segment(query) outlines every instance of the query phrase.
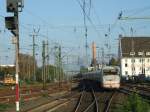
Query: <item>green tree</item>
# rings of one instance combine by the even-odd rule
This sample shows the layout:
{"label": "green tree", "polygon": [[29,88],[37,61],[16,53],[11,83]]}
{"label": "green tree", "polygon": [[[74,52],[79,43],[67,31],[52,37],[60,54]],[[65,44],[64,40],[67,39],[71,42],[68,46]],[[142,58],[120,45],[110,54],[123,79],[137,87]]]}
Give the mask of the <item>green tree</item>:
{"label": "green tree", "polygon": [[88,72],[88,68],[82,67],[80,69],[80,73],[83,73]]}
{"label": "green tree", "polygon": [[113,57],[112,57],[109,62],[109,65],[114,66],[115,66],[119,65],[119,61]]}
{"label": "green tree", "polygon": [[37,63],[35,59],[33,58],[34,57],[27,54],[24,54],[20,53],[19,56],[19,68],[20,72],[19,76],[20,74],[20,79],[25,80],[29,80],[30,82],[33,78],[34,72],[34,65],[35,67],[35,71],[37,68]]}
{"label": "green tree", "polygon": [[[59,68],[52,65],[48,65],[44,67],[45,69],[46,74],[45,72],[46,76],[46,80],[47,82],[51,82],[55,80],[53,79],[55,79],[59,80],[59,74],[60,76],[60,80],[62,80],[63,79],[63,75],[64,73],[62,68]],[[38,81],[42,81],[42,73],[43,69],[44,68],[40,67],[37,69],[36,76]]]}

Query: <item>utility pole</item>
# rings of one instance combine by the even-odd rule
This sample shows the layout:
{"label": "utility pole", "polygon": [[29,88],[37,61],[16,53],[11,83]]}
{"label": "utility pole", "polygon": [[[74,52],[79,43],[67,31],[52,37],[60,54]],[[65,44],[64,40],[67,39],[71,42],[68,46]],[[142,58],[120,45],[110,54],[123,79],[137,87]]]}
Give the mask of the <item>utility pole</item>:
{"label": "utility pole", "polygon": [[88,66],[88,48],[87,35],[87,26],[85,29],[85,44],[86,56],[86,63]]}
{"label": "utility pole", "polygon": [[58,64],[59,66],[58,61],[58,44],[56,43],[55,47],[54,45],[54,50],[55,62],[55,79],[58,80],[59,80],[58,75]]}
{"label": "utility pole", "polygon": [[102,69],[104,66],[104,48],[101,48],[102,52]]}
{"label": "utility pole", "polygon": [[131,53],[132,57],[132,69],[131,67],[132,71],[132,79],[135,74],[135,71],[134,60],[135,62],[134,57],[135,53],[134,48],[134,41],[133,32],[133,28],[131,27],[130,31],[131,29],[131,45],[132,49],[131,47],[132,55]]}
{"label": "utility pole", "polygon": [[18,18],[19,20],[18,15],[18,10],[15,14],[15,15],[17,19],[17,22],[16,35],[17,33],[16,38],[16,42],[15,46],[16,52],[16,111],[17,111],[21,110],[19,108],[19,22]]}
{"label": "utility pole", "polygon": [[106,46],[108,50],[108,55],[107,53],[108,58],[108,62],[110,62],[111,56],[111,51],[110,38],[110,33],[111,35],[110,30],[110,24],[109,26],[107,35],[106,33],[105,35],[107,42],[106,41]]}
{"label": "utility pole", "polygon": [[146,52],[142,51],[142,61],[141,59],[142,63],[142,76],[144,74],[145,76],[145,53]]}
{"label": "utility pole", "polygon": [[43,86],[43,90],[44,90],[46,86],[46,82],[45,71],[45,41],[43,41],[42,44],[42,61],[43,59],[42,66],[43,66],[42,73]]}
{"label": "utility pole", "polygon": [[33,39],[33,47],[32,45],[33,49],[33,80],[36,81],[35,68],[36,68],[35,65],[35,35],[34,34],[32,35]]}
{"label": "utility pole", "polygon": [[28,80],[30,80],[30,68],[31,70],[30,65],[30,57],[29,54],[27,58],[29,59],[27,61],[28,65],[27,69],[28,73]]}
{"label": "utility pole", "polygon": [[40,30],[39,28],[37,31],[34,29],[33,30],[33,34],[29,36],[32,36],[33,40],[33,46],[32,44],[33,50],[32,48],[33,54],[33,80],[36,81],[36,64],[35,51],[35,46],[36,48],[37,44],[35,44],[35,37],[37,37]]}
{"label": "utility pole", "polygon": [[22,12],[22,8],[24,7],[23,4],[23,0],[6,0],[7,10],[7,12],[15,14],[13,15],[15,16],[5,17],[5,25],[8,30],[10,30],[13,35],[14,35],[13,42],[15,44],[16,60],[15,59],[16,65],[16,111],[19,111],[20,110],[19,105],[19,99],[20,101],[19,94],[19,12]]}
{"label": "utility pole", "polygon": [[47,67],[46,72],[47,70],[47,76],[48,80],[52,80],[51,79],[49,72],[49,43],[47,38],[46,49],[47,54],[46,52],[47,55],[46,57],[47,59]]}
{"label": "utility pole", "polygon": [[86,9],[87,5],[86,4],[86,0],[83,0],[83,9],[82,7],[83,11],[84,21],[85,35],[85,52],[86,56],[85,61],[86,59],[85,63],[86,61],[86,67],[88,64],[88,48],[87,35],[88,29],[87,29],[86,16]]}
{"label": "utility pole", "polygon": [[0,57],[0,73],[2,70],[1,64],[2,66],[1,59],[1,55]]}
{"label": "utility pole", "polygon": [[58,54],[58,62],[59,66],[58,64],[59,70],[59,88],[61,86],[61,82],[60,84],[61,79],[62,71],[61,73],[62,69],[62,65],[61,54],[61,46],[59,46],[58,51],[59,49]]}
{"label": "utility pole", "polygon": [[100,63],[100,51],[99,50],[100,50],[98,46],[98,64]]}

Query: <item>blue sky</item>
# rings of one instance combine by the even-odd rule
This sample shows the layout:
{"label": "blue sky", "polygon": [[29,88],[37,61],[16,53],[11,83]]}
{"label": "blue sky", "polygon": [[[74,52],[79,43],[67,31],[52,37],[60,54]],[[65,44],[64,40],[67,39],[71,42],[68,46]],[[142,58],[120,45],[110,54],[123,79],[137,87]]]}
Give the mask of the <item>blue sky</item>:
{"label": "blue sky", "polygon": [[[39,46],[36,50],[39,53],[38,60],[41,60],[41,50],[42,40],[44,40],[48,37],[50,44],[51,48],[54,42],[58,42],[64,47],[73,47],[77,48],[71,53],[82,56],[86,55],[85,54],[84,46],[85,46],[84,30],[83,23],[83,14],[81,9],[79,5],[76,0],[24,0],[24,8],[22,13],[20,13],[20,40],[21,52],[32,54],[32,48],[31,43],[32,45],[32,39],[29,35],[33,33],[33,28],[37,29],[40,28],[40,35],[37,37],[36,42]],[[117,21],[114,28],[111,30],[111,34],[109,39],[104,36],[107,32],[110,25],[114,24],[117,18],[120,11],[123,10],[123,14],[126,16],[131,15],[139,11],[143,8],[149,7],[150,1],[148,0],[91,0],[92,2],[90,17],[96,28],[96,31],[87,19],[88,31],[88,39],[89,49],[88,51],[91,55],[91,49],[90,51],[92,41],[96,42],[97,46],[103,47],[105,43],[110,42],[112,47],[111,52],[117,54],[117,39],[119,34],[130,35],[130,28],[133,27],[135,35],[139,36],[144,35],[148,36],[150,31],[150,20],[146,21],[147,20],[131,21]],[[0,38],[0,49],[1,63],[5,64],[6,63],[14,63],[14,47],[11,43],[11,34],[4,27],[4,19],[0,16],[0,31],[1,29]],[[3,16],[12,15],[7,13],[6,14],[5,1],[7,0],[0,0],[0,15]],[[134,15],[133,16],[150,16],[150,7],[148,9]],[[106,54],[108,51],[106,48]],[[121,30],[121,26],[122,28],[124,30]]]}

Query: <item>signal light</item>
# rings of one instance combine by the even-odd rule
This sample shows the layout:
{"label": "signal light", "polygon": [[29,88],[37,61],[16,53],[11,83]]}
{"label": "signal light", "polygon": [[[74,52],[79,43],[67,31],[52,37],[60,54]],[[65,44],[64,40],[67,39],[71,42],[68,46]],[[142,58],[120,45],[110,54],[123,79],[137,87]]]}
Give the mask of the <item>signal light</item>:
{"label": "signal light", "polygon": [[18,0],[7,0],[7,4],[6,2],[7,6],[7,12],[13,12],[17,11],[18,5]]}
{"label": "signal light", "polygon": [[16,21],[15,17],[5,17],[5,27],[9,30],[15,30],[16,28]]}

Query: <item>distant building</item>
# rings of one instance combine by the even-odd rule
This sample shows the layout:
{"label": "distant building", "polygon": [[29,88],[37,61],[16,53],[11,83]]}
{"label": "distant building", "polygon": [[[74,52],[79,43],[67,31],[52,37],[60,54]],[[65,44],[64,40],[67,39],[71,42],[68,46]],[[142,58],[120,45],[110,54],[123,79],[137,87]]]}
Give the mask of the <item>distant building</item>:
{"label": "distant building", "polygon": [[0,65],[0,79],[4,77],[4,75],[11,74],[11,75],[15,75],[15,65]]}
{"label": "distant building", "polygon": [[15,65],[10,64],[8,65],[0,65],[1,68],[13,67],[15,67]]}
{"label": "distant building", "polygon": [[121,68],[121,74],[123,77],[132,76],[138,76],[140,74],[145,74],[146,77],[150,77],[150,37],[121,37],[120,35],[119,48],[119,53]]}

